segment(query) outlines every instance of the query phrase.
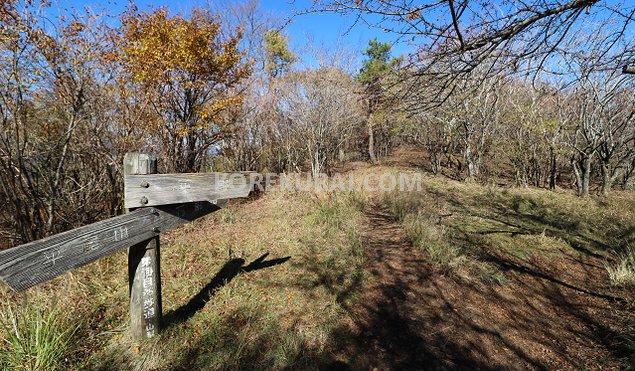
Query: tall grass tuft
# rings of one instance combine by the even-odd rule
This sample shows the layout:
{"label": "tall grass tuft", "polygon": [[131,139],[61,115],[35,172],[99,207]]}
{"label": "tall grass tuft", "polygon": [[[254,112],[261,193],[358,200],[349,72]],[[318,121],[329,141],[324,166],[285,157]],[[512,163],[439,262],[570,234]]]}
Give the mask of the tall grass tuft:
{"label": "tall grass tuft", "polygon": [[365,204],[365,200],[363,195],[357,192],[334,192],[325,198],[319,199],[315,206],[314,220],[316,224],[320,224],[326,226],[329,231],[334,231],[345,230],[356,225],[355,220],[360,216]]}
{"label": "tall grass tuft", "polygon": [[605,267],[608,273],[610,280],[614,286],[618,286],[635,287],[635,248],[629,248],[624,252],[616,255],[616,263],[605,263]]}
{"label": "tall grass tuft", "polygon": [[440,222],[439,213],[446,207],[440,201],[434,199],[424,192],[405,194],[398,192],[389,192],[382,195],[381,201],[395,218],[399,222],[403,225],[414,245],[422,250],[427,254],[430,261],[439,268],[448,273],[454,271],[466,260],[459,247],[452,243],[448,237],[446,229]]}
{"label": "tall grass tuft", "polygon": [[453,215],[449,209],[449,205],[443,200],[427,192],[387,192],[382,194],[381,202],[395,219],[403,226],[413,244],[427,255],[427,260],[444,273],[468,279],[477,277],[486,281],[501,284],[506,281],[505,276],[493,266],[478,259],[478,253],[455,238],[456,228],[450,221]]}
{"label": "tall grass tuft", "polygon": [[68,349],[69,343],[75,331],[67,329],[62,322],[60,312],[55,309],[46,310],[41,303],[28,303],[23,307],[17,308],[11,304],[6,304],[0,318],[2,326],[2,344],[0,348],[0,363],[4,369],[47,370],[57,370],[62,369],[62,364]]}

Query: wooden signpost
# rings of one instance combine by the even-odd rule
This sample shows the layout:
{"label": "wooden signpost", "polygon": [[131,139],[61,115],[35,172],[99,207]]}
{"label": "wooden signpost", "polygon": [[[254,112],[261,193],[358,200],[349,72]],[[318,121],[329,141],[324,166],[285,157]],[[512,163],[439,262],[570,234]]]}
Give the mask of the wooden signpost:
{"label": "wooden signpost", "polygon": [[243,197],[250,192],[250,186],[246,175],[241,173],[206,173],[184,174],[160,174],[142,175],[138,172],[134,174],[127,174],[124,179],[125,184],[124,207],[129,208],[201,201],[205,201]]}
{"label": "wooden signpost", "polygon": [[160,329],[161,317],[160,246],[159,235],[202,216],[218,210],[225,205],[227,199],[248,196],[252,188],[249,177],[242,173],[178,174],[156,174],[156,157],[149,154],[134,153],[126,155],[124,161],[125,205],[128,209],[127,213],[0,252],[0,279],[15,291],[21,291],[128,247],[128,265],[130,296],[131,333],[134,340],[152,337]]}
{"label": "wooden signpost", "polygon": [[[134,339],[151,338],[160,328],[162,309],[160,263],[160,240],[158,235],[128,247],[128,273],[130,308],[130,333]],[[139,153],[127,153],[124,158],[124,194],[128,186],[125,181],[131,176],[138,175],[157,174],[157,160],[155,155]],[[141,202],[142,206],[148,202]]]}

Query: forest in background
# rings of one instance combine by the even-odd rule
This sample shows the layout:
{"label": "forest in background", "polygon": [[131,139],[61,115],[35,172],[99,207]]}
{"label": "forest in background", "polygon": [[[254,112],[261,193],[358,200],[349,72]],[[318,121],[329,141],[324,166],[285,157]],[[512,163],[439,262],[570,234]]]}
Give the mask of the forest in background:
{"label": "forest in background", "polygon": [[[579,196],[607,195],[614,189],[632,189],[635,166],[634,79],[621,70],[632,59],[633,47],[627,22],[609,16],[595,27],[575,28],[572,23],[589,13],[598,1],[550,1],[545,10],[525,9],[490,24],[476,18],[473,27],[459,28],[465,1],[448,2],[452,11],[445,24],[426,26],[427,6],[400,14],[365,5],[375,3],[318,1],[308,10],[399,15],[389,25],[406,25],[390,32],[408,36],[414,29],[436,41],[421,44],[410,56],[392,54],[390,44],[372,40],[364,52],[361,68],[353,63],[358,56],[341,48],[310,48],[315,66],[300,64],[283,27],[285,20],[264,13],[255,0],[198,8],[186,15],[170,13],[167,9],[140,10],[132,5],[122,14],[97,13],[85,10],[54,16],[46,2],[9,0],[0,4],[0,204],[0,247],[12,246],[122,213],[122,162],[125,152],[152,151],[162,159],[160,172],[238,171],[334,173],[344,161],[377,161],[399,146],[414,146],[424,150],[426,170],[469,182],[509,182],[522,186],[573,188]],[[374,2],[397,8],[399,1]],[[387,28],[380,17],[376,26]]]}

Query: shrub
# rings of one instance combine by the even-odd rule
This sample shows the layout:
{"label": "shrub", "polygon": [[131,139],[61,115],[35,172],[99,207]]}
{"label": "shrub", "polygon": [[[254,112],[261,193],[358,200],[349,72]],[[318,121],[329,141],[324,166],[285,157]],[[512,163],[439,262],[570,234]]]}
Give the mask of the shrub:
{"label": "shrub", "polygon": [[624,252],[616,255],[616,263],[604,263],[611,282],[617,286],[626,286],[635,287],[635,249],[629,248]]}
{"label": "shrub", "polygon": [[28,303],[24,307],[16,308],[11,304],[6,304],[0,319],[2,326],[2,339],[3,345],[0,349],[0,364],[7,369],[48,370],[54,370],[61,369],[70,340],[75,331],[66,329],[61,320],[59,311],[55,309],[46,310],[41,303],[33,304]]}

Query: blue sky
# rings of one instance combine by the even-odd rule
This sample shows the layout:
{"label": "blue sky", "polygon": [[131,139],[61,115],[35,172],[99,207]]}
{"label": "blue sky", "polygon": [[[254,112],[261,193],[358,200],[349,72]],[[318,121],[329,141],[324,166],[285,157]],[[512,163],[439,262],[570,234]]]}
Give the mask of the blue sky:
{"label": "blue sky", "polygon": [[[334,47],[340,40],[349,47],[355,50],[361,50],[365,49],[369,41],[375,38],[385,42],[393,42],[395,37],[378,29],[369,27],[362,23],[355,24],[355,17],[329,13],[314,14],[296,16],[287,27],[287,32],[292,37],[294,44],[301,45],[306,41],[307,35],[311,35],[316,43]],[[292,14],[293,10],[310,6],[311,0],[298,0],[293,4],[284,0],[262,0],[261,3],[264,9],[270,10],[282,15]],[[409,51],[409,46],[403,43],[393,44],[393,51],[396,56]]]}
{"label": "blue sky", "polygon": [[[349,53],[355,56],[356,68],[361,62],[362,58],[361,53],[366,47],[368,41],[375,38],[385,42],[395,42],[396,36],[375,28],[369,27],[361,22],[355,25],[355,16],[345,16],[333,13],[313,13],[292,18],[284,31],[291,39],[291,45],[295,52],[301,56],[301,62],[306,66],[312,66],[314,62],[309,54],[304,52],[308,44],[328,49],[340,48],[345,47]],[[53,12],[57,8],[61,14],[70,14],[68,7],[101,9],[106,8],[109,14],[115,15],[123,11],[128,4],[128,0],[103,0],[93,1],[71,0],[58,0],[53,2]],[[312,4],[313,0],[260,0],[261,7],[264,12],[272,13],[279,19],[289,18],[294,14],[294,10],[308,9]],[[223,0],[180,0],[170,1],[144,0],[134,1],[141,10],[152,6],[157,7],[164,6],[174,13],[187,14],[195,7]],[[398,42],[393,45],[393,55],[397,56],[413,51],[413,47],[405,42]],[[595,26],[592,16],[583,21],[580,25],[582,29]],[[622,4],[624,0],[605,0],[607,4]],[[602,17],[602,11],[594,15]],[[632,34],[632,30],[628,29],[628,34]],[[625,2],[630,6],[635,5]]]}
{"label": "blue sky", "polygon": [[[361,53],[366,47],[369,41],[375,38],[385,42],[393,42],[396,37],[374,28],[370,28],[363,24],[354,25],[354,18],[331,13],[320,13],[316,14],[301,15],[292,18],[290,23],[285,27],[284,32],[290,36],[292,49],[301,53],[309,43],[317,47],[333,48],[338,47],[345,47],[350,52],[355,54],[357,63],[361,62]],[[116,14],[124,10],[128,2],[124,0],[83,1],[79,0],[57,0],[52,7],[59,9],[60,13],[69,14],[68,8],[73,7],[80,9],[87,7],[95,9],[106,8],[110,14]],[[294,9],[303,9],[311,6],[312,0],[260,0],[261,8],[281,19],[285,19],[292,16]],[[134,1],[141,10],[151,6],[157,7],[164,6],[174,13],[186,14],[194,7],[206,4],[206,0],[183,0],[169,1],[138,0]],[[411,49],[409,45],[402,43],[396,43],[393,47],[393,54],[397,56],[407,52]],[[307,54],[301,55],[304,64],[312,64],[311,57]]]}

